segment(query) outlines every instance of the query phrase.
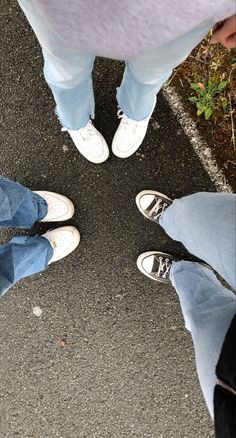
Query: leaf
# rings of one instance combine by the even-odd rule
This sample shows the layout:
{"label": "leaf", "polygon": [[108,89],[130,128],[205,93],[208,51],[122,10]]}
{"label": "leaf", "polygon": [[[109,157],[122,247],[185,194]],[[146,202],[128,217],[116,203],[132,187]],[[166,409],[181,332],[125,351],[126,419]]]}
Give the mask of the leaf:
{"label": "leaf", "polygon": [[203,114],[204,110],[205,109],[201,110],[198,110],[197,112],[197,116],[199,116]]}
{"label": "leaf", "polygon": [[227,113],[230,109],[230,104],[227,98],[226,98],[222,96],[221,95],[220,100],[224,113]]}
{"label": "leaf", "polygon": [[190,83],[191,88],[195,91],[199,92],[199,87],[196,85],[198,84],[196,84],[192,82],[193,83]]}
{"label": "leaf", "polygon": [[225,81],[221,82],[218,86],[218,91],[220,91],[220,92],[224,90],[227,86],[228,85],[228,81]]}
{"label": "leaf", "polygon": [[209,92],[208,99],[208,100],[212,100],[213,97],[218,93],[219,93],[218,89],[217,88],[213,90],[212,90],[210,94]]}
{"label": "leaf", "polygon": [[194,77],[195,84],[196,83],[201,82],[201,78],[199,74],[195,74]]}
{"label": "leaf", "polygon": [[216,93],[211,92],[213,93],[207,93],[205,97],[207,98],[205,99],[209,102],[212,101],[215,94]]}
{"label": "leaf", "polygon": [[202,113],[205,109],[205,104],[204,106],[203,102],[198,101],[196,104],[197,108],[200,110],[202,110]]}
{"label": "leaf", "polygon": [[213,109],[210,107],[208,107],[204,112],[205,116],[205,120],[208,120],[211,116],[213,112]]}
{"label": "leaf", "polygon": [[192,102],[196,103],[197,101],[197,97],[193,96],[192,96],[187,99],[191,102]]}

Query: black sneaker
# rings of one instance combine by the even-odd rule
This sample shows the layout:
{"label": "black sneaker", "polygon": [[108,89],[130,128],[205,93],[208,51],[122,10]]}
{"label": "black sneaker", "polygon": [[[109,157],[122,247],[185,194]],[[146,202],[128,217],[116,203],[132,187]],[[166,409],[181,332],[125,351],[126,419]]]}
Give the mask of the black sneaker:
{"label": "black sneaker", "polygon": [[172,264],[180,260],[175,258],[169,254],[157,251],[151,251],[140,254],[137,260],[137,266],[140,271],[145,275],[150,278],[156,281],[164,283],[170,283],[170,271]]}
{"label": "black sneaker", "polygon": [[159,192],[150,190],[144,190],[139,193],[136,197],[136,203],[138,208],[143,215],[150,220],[159,223],[159,218],[166,208],[170,206],[173,201],[165,195]]}

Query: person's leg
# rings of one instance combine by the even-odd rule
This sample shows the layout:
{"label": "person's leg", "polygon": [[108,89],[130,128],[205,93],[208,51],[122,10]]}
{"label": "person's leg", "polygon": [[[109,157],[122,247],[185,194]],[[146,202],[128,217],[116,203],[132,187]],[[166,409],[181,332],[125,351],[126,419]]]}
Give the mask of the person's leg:
{"label": "person's leg", "polygon": [[59,49],[52,54],[47,49],[43,49],[44,63],[44,75],[47,82],[52,91],[56,104],[56,112],[62,125],[69,130],[77,130],[86,126],[90,119],[94,117],[94,97],[92,81],[92,72],[94,60],[93,56],[86,54],[68,53],[64,53]]}
{"label": "person's leg", "polygon": [[74,226],[64,226],[47,232],[42,236],[29,237],[27,236],[18,236],[13,238],[8,244],[0,246],[0,296],[6,293],[7,290],[18,281],[23,278],[39,272],[45,269],[48,265],[65,257],[76,249],[80,241],[80,233]]}
{"label": "person's leg", "polygon": [[216,367],[224,340],[226,334],[233,318],[236,312],[236,298],[233,293],[221,285],[212,270],[198,263],[182,261],[173,264],[170,273],[170,279],[178,295],[183,314],[185,320],[186,328],[191,331],[195,351],[197,371],[204,396],[212,418],[214,414],[213,401],[214,388],[216,383]]}
{"label": "person's leg", "polygon": [[[216,375],[215,371],[225,336],[236,311],[236,297],[232,292],[222,286],[211,269],[206,266],[196,262],[178,261],[172,256],[155,251],[140,254],[137,261],[138,268],[145,275],[154,280],[164,282],[171,281],[178,294],[187,330],[191,331],[195,349],[197,369],[202,389],[210,412],[213,418],[213,395],[216,382]],[[171,204],[171,200],[159,192],[145,190],[137,195],[136,202],[140,211],[149,219],[160,224],[173,239],[181,241],[189,251],[206,261],[220,273],[230,284],[234,285],[235,280],[235,209],[236,195],[219,193],[199,193],[176,200]]]}
{"label": "person's leg", "polygon": [[85,53],[81,53],[76,50],[72,49],[54,33],[45,20],[41,17],[40,12],[29,0],[18,0],[42,47],[44,59],[44,74],[47,82],[53,93],[56,104],[56,112],[63,127],[62,131],[68,131],[75,145],[79,151],[85,158],[94,163],[102,163],[109,157],[109,148],[104,138],[100,133],[93,125],[90,118],[94,118],[94,97],[92,79],[92,71],[95,57],[91,54]]}
{"label": "person's leg", "polygon": [[125,70],[121,86],[117,90],[117,100],[120,108],[118,115],[121,121],[113,139],[112,146],[112,150],[115,155],[120,158],[128,158],[136,152],[144,140],[148,127],[149,121],[156,103],[156,95],[162,86],[170,76],[173,69],[183,61],[191,51],[201,40],[212,26],[212,22],[207,21],[197,28],[186,34],[154,50],[127,61]]}
{"label": "person's leg", "polygon": [[19,4],[24,12],[38,39],[42,47],[45,64],[44,69],[45,78],[53,93],[56,104],[56,111],[62,125],[68,129],[73,130],[77,130],[86,126],[90,118],[94,118],[94,99],[91,73],[93,68],[94,56],[89,54],[81,53],[71,49],[62,41],[57,36],[41,16],[39,12],[29,0],[18,0]]}
{"label": "person's leg", "polygon": [[171,282],[175,289],[179,297],[186,328],[191,332],[195,350],[197,370],[203,393],[209,410],[213,418],[213,399],[214,389],[216,382],[216,365],[218,361],[225,336],[232,320],[236,312],[236,296],[220,284],[212,270],[205,265],[196,262],[180,261],[170,254],[165,253],[158,251],[150,251],[140,254],[137,260],[137,266],[141,273],[153,281],[167,284]]}
{"label": "person's leg", "polygon": [[23,278],[44,270],[52,257],[54,252],[52,246],[46,238],[39,236],[34,237],[22,236],[17,236],[11,240],[8,244],[0,246],[0,296],[4,295],[8,290],[12,286],[18,281]]}
{"label": "person's leg", "polygon": [[164,212],[161,216],[159,222],[160,224],[172,239],[182,242],[189,252],[199,258],[205,261],[223,277],[232,287],[236,287],[236,219],[236,195],[228,193],[212,193],[200,192],[174,201]]}
{"label": "person's leg", "polygon": [[162,86],[172,74],[172,70],[185,60],[194,47],[198,44],[211,28],[213,23],[210,21],[206,21],[200,26],[196,28],[184,35],[154,50],[127,61],[122,83],[120,87],[117,91],[117,98],[119,106],[126,116],[137,121],[141,121],[151,114],[156,95]]}
{"label": "person's leg", "polygon": [[16,182],[12,181],[0,175],[0,227],[31,228],[35,222],[43,219],[46,215],[48,211],[48,207],[46,201],[40,196]]}

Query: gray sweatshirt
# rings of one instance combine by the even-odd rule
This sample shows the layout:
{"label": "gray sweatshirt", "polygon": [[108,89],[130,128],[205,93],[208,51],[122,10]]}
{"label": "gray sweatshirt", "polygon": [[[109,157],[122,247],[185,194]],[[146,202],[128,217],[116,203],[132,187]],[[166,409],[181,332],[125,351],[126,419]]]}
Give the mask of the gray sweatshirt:
{"label": "gray sweatshirt", "polygon": [[31,0],[30,3],[35,7],[54,33],[70,47],[100,56],[125,60],[155,48],[187,32],[206,21],[215,23],[224,19],[235,13],[235,0],[114,0]]}

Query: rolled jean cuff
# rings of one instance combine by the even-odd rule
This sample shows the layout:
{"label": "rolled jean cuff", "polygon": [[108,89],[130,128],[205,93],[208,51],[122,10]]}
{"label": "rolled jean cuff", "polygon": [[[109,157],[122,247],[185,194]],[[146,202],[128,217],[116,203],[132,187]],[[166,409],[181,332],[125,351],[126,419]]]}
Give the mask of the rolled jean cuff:
{"label": "rolled jean cuff", "polygon": [[46,269],[54,251],[49,241],[42,236],[36,236],[32,237],[28,236],[16,236],[8,244],[0,246],[0,296],[5,294],[10,287],[20,280],[24,278],[42,271]]}

